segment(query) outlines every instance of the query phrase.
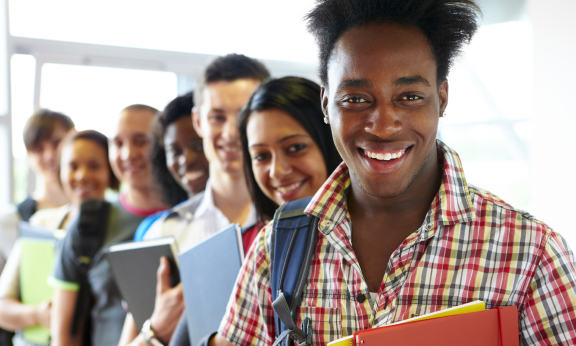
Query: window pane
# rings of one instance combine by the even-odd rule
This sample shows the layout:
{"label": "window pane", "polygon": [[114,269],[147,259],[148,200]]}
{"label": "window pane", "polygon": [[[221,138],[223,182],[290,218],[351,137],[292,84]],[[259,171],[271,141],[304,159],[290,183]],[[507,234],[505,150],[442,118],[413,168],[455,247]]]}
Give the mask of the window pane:
{"label": "window pane", "polygon": [[35,74],[36,61],[34,57],[30,55],[17,54],[12,56],[11,61],[11,75],[12,139],[12,143],[14,162],[14,201],[18,203],[24,200],[27,196],[28,172],[27,156],[22,134],[25,122],[33,113]]}
{"label": "window pane", "polygon": [[317,50],[312,37],[306,31],[303,17],[313,6],[314,0],[273,1],[269,0],[227,0],[193,1],[169,0],[162,1],[114,0],[86,1],[68,0],[10,0],[10,31],[12,35],[19,36],[88,43],[209,54],[241,53],[258,58],[298,61],[316,61]]}
{"label": "window pane", "polygon": [[120,110],[131,104],[145,104],[161,110],[165,107],[167,103],[177,96],[177,78],[174,73],[166,72],[70,65],[52,64],[45,64],[42,69],[40,100],[41,107],[63,112],[72,118],[78,130],[94,129],[110,136],[114,134],[116,117]]}

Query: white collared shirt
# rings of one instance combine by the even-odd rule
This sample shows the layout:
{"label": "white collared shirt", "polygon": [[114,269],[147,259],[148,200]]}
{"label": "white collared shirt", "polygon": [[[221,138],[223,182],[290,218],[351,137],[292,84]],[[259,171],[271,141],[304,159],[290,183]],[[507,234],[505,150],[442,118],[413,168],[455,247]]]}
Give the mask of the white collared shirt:
{"label": "white collared shirt", "polygon": [[[184,252],[204,240],[229,226],[231,223],[227,218],[214,204],[213,191],[212,193],[210,178],[206,185],[205,191],[174,207],[171,211],[165,218],[161,218],[152,224],[144,236],[144,240],[154,239],[169,236],[173,236],[177,241],[180,253]],[[253,226],[257,220],[254,206],[251,206],[251,210],[247,219],[241,227]]]}

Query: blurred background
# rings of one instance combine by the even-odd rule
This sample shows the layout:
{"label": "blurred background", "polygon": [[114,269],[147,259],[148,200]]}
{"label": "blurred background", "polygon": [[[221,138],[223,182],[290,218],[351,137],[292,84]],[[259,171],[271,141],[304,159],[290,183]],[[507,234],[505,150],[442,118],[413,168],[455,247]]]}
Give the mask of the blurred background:
{"label": "blurred background", "polygon": [[[198,1],[166,0],[162,1],[124,0],[0,0],[0,205],[21,202],[35,187],[35,177],[27,166],[21,131],[27,118],[40,106],[72,116],[78,130],[95,129],[110,136],[114,117],[123,107],[135,103],[143,103],[161,109],[173,98],[194,88],[196,79],[203,68],[214,56],[234,52],[261,59],[276,77],[295,75],[316,80],[317,48],[302,19],[314,4],[314,0],[220,0]],[[574,107],[576,96],[572,94],[576,73],[576,20],[576,0],[478,0],[484,12],[481,29],[453,68],[449,78],[449,105],[437,136],[460,153],[468,182],[491,191],[516,207],[526,210],[558,231],[576,248],[576,233],[573,213],[576,209],[575,152],[576,113]]]}

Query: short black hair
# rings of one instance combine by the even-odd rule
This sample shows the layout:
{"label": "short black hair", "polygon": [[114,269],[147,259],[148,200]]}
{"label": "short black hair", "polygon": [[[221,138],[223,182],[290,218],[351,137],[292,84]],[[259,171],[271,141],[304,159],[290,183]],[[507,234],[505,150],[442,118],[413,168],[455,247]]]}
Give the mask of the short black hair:
{"label": "short black hair", "polygon": [[247,126],[251,112],[269,109],[278,109],[284,111],[301,124],[318,146],[322,154],[328,175],[343,161],[335,146],[332,137],[331,127],[324,123],[320,100],[321,90],[319,85],[307,79],[298,77],[285,77],[270,80],[262,84],[254,93],[242,111],[239,118],[239,130],[244,158],[244,169],[248,187],[260,221],[271,220],[278,205],[264,194],[256,182],[253,171],[248,148]]}
{"label": "short black hair", "polygon": [[199,82],[196,88],[196,98],[195,100],[197,107],[202,103],[203,91],[206,86],[211,83],[221,81],[234,81],[240,79],[252,79],[262,82],[271,77],[267,68],[260,62],[254,59],[241,54],[236,54],[232,53],[224,56],[218,57],[207,66],[202,77]]}
{"label": "short black hair", "polygon": [[177,97],[168,104],[163,111],[157,114],[152,126],[152,148],[149,155],[152,168],[152,175],[154,184],[160,195],[163,203],[168,207],[172,207],[185,200],[189,197],[187,193],[174,178],[167,167],[166,160],[166,153],[164,143],[164,137],[166,129],[169,125],[184,117],[188,117],[192,121],[191,116],[193,105],[193,91],[181,96]]}
{"label": "short black hair", "polygon": [[40,145],[41,142],[50,138],[57,127],[60,126],[66,131],[76,128],[70,117],[61,113],[52,111],[48,109],[40,109],[33,114],[26,122],[23,132],[23,139],[27,151],[31,151]]}
{"label": "short black hair", "polygon": [[109,188],[115,191],[118,191],[120,186],[120,182],[114,173],[110,164],[108,157],[109,153],[109,149],[108,138],[100,132],[93,130],[87,130],[83,131],[77,132],[74,131],[68,134],[66,138],[61,142],[59,147],[58,154],[56,162],[57,166],[57,172],[60,184],[62,187],[62,183],[60,178],[61,164],[61,155],[62,151],[66,146],[70,144],[76,140],[83,139],[89,140],[95,143],[103,148],[106,154],[106,160],[110,177],[109,182]]}
{"label": "short black hair", "polygon": [[328,65],[331,55],[336,43],[343,33],[351,29],[370,24],[392,22],[407,26],[414,26],[419,28],[426,36],[436,61],[437,69],[437,80],[439,84],[446,79],[455,57],[460,53],[463,44],[470,41],[478,26],[477,21],[482,12],[474,0],[358,0],[354,1],[346,0],[319,0],[317,5],[305,18],[308,23],[308,30],[314,35],[319,47],[320,62],[319,75],[323,85],[328,85]]}

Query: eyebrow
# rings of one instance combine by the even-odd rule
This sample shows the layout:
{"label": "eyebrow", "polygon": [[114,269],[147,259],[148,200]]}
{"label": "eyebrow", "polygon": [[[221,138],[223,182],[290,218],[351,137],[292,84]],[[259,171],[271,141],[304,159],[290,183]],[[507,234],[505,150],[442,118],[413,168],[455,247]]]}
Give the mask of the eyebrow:
{"label": "eyebrow", "polygon": [[344,88],[349,87],[368,88],[372,88],[373,84],[371,80],[365,79],[346,79],[342,81],[341,81],[338,86],[337,91],[339,91]]}
{"label": "eyebrow", "polygon": [[426,79],[419,75],[415,75],[417,76],[404,77],[398,78],[394,83],[395,86],[399,86],[417,84],[419,83],[427,86],[431,86],[431,84]]}
{"label": "eyebrow", "polygon": [[[293,138],[298,137],[308,137],[308,135],[302,134],[294,134],[296,135],[291,135],[283,138],[279,141],[277,142],[280,143],[281,143]],[[249,148],[260,146],[264,146],[264,144],[260,143],[256,143],[254,144],[249,146]]]}

